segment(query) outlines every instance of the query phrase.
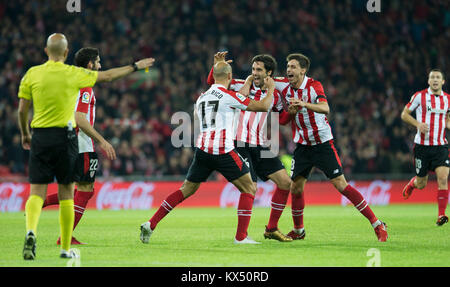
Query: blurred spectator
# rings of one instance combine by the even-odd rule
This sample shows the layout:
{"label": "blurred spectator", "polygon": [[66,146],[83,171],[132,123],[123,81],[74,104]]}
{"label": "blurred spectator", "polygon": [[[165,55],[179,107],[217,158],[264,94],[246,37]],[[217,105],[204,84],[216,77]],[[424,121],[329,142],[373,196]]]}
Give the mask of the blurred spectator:
{"label": "blurred spectator", "polygon": [[[404,125],[399,118],[400,112],[414,91],[426,88],[428,70],[435,67],[442,69],[446,75],[450,75],[448,56],[450,49],[450,2],[437,0],[417,1],[384,0],[381,13],[367,13],[365,0],[333,1],[325,0],[279,1],[257,0],[239,1],[217,0],[154,1],[132,0],[83,0],[82,13],[67,13],[64,1],[17,0],[0,1],[0,173],[26,174],[27,153],[20,148],[16,116],[18,83],[28,67],[45,62],[46,58],[43,49],[47,36],[56,31],[64,33],[68,38],[71,50],[67,63],[73,63],[73,53],[83,46],[94,46],[100,48],[103,69],[131,63],[136,59],[150,56],[157,58],[157,66],[148,73],[137,73],[132,77],[107,85],[95,86],[98,103],[96,126],[116,148],[118,159],[112,162],[101,156],[100,174],[105,177],[128,175],[156,176],[185,174],[192,157],[192,150],[174,148],[171,143],[171,115],[179,110],[192,114],[194,102],[200,91],[207,89],[205,80],[212,64],[213,54],[218,50],[228,50],[233,61],[234,77],[244,78],[251,72],[250,59],[257,53],[272,53],[278,61],[278,75],[284,75],[286,54],[301,51],[313,60],[309,76],[322,81],[331,107],[330,119],[346,174],[371,173],[411,173],[413,130]],[[281,149],[291,154],[294,148],[289,128],[281,128]]]}

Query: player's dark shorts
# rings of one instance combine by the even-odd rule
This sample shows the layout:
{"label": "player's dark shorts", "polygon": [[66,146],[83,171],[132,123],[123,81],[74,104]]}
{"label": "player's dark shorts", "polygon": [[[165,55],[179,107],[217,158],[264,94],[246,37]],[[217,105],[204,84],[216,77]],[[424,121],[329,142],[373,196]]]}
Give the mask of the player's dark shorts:
{"label": "player's dark shorts", "polygon": [[193,161],[188,171],[186,179],[191,182],[197,183],[206,181],[210,174],[214,171],[218,171],[230,182],[239,178],[249,172],[248,167],[240,155],[234,150],[230,151],[229,153],[218,155],[213,155],[196,148],[194,154]]}
{"label": "player's dark shorts", "polygon": [[55,177],[58,184],[68,184],[74,182],[74,175],[76,162],[78,154],[78,142],[75,130],[69,131],[65,128],[34,128],[32,136],[29,163],[29,181],[33,184],[47,184],[53,182]]}
{"label": "player's dark shorts", "polygon": [[324,143],[315,145],[306,145],[298,144],[295,150],[291,167],[292,174],[290,178],[294,179],[299,176],[308,177],[313,167],[320,169],[326,175],[328,179],[333,179],[343,174],[342,165],[333,142],[332,140],[331,140]]}
{"label": "player's dark shorts", "polygon": [[250,172],[253,182],[257,182],[258,177],[263,181],[268,181],[268,176],[280,170],[284,169],[283,165],[277,156],[270,152],[270,148],[257,145],[251,145],[247,143],[239,142],[235,142],[236,150],[244,159],[249,165]]}
{"label": "player's dark shorts", "polygon": [[95,182],[95,177],[98,167],[98,156],[96,152],[88,152],[84,153],[79,153],[76,164],[75,175],[75,182],[81,183],[91,183]]}
{"label": "player's dark shorts", "polygon": [[426,176],[429,171],[434,171],[437,167],[441,166],[450,167],[449,160],[449,156],[448,145],[434,146],[427,146],[418,144],[414,144],[414,163],[416,174],[417,176],[422,177]]}

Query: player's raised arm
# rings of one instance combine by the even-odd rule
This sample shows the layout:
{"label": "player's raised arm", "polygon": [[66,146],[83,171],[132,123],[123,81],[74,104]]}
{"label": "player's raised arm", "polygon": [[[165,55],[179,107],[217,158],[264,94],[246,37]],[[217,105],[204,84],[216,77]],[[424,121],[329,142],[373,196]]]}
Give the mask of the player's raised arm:
{"label": "player's raised arm", "polygon": [[155,60],[154,58],[147,58],[136,62],[132,65],[129,65],[117,68],[113,68],[105,71],[99,71],[98,73],[97,82],[109,82],[128,75],[135,71],[136,71],[148,68],[152,66]]}
{"label": "player's raised arm", "polygon": [[253,75],[249,75],[245,81],[244,85],[240,88],[239,93],[245,96],[248,96],[250,94],[250,90],[252,85],[253,79]]}
{"label": "player's raised arm", "polygon": [[267,96],[263,98],[264,99],[258,101],[252,100],[250,100],[249,104],[246,110],[249,111],[263,112],[267,112],[271,107],[272,104],[275,85],[274,81],[271,77],[267,77],[264,79],[265,85],[267,88]]}

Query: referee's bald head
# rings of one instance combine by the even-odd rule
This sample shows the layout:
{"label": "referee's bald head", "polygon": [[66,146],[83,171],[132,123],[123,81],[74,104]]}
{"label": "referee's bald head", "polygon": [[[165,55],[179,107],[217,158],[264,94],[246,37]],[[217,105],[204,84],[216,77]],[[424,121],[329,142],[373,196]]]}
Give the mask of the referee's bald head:
{"label": "referee's bald head", "polygon": [[49,57],[58,57],[58,58],[62,57],[66,58],[68,51],[68,42],[66,38],[63,34],[59,33],[54,33],[48,37],[45,50],[47,53]]}

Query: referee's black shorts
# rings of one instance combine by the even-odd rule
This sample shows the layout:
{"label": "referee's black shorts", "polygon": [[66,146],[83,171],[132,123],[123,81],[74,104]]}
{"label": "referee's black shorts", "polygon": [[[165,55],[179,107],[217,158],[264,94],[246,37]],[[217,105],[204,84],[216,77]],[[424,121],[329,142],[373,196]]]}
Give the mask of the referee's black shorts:
{"label": "referee's black shorts", "polygon": [[56,177],[57,184],[69,184],[74,182],[74,175],[78,151],[78,142],[75,130],[68,131],[67,128],[34,128],[32,136],[29,163],[29,180],[31,184],[45,184],[52,183]]}

